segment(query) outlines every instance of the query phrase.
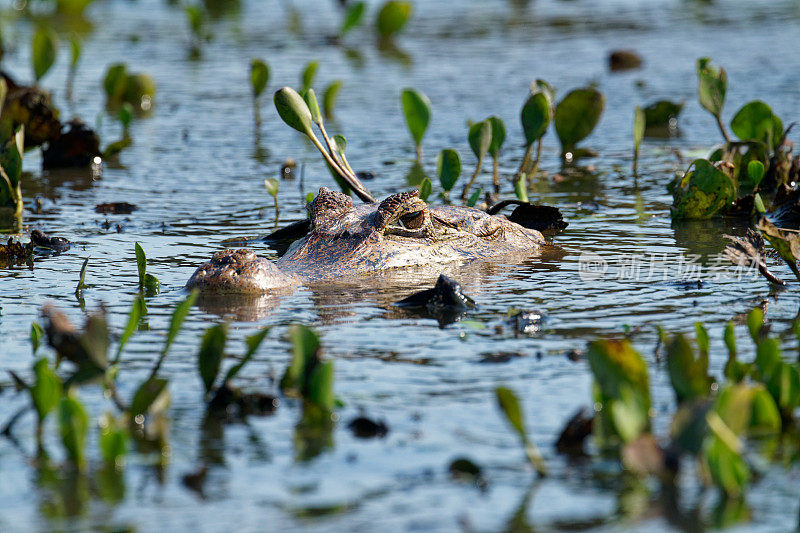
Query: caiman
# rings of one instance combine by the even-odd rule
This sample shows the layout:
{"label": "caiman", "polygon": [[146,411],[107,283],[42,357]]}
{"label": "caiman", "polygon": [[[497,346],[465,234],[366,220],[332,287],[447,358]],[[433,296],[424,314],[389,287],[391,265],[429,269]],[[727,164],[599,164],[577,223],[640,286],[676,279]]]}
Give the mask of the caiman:
{"label": "caiman", "polygon": [[235,293],[254,294],[265,293],[274,289],[390,269],[451,262],[495,259],[504,256],[534,252],[546,243],[542,233],[513,222],[501,215],[491,215],[474,208],[447,206],[429,206],[418,195],[417,191],[394,194],[379,203],[370,203],[354,206],[350,196],[322,187],[314,200],[308,204],[309,229],[306,235],[292,244],[284,255],[274,262],[259,256],[250,249],[225,249],[214,254],[210,261],[200,266],[187,283],[188,289],[198,288],[205,293]]}

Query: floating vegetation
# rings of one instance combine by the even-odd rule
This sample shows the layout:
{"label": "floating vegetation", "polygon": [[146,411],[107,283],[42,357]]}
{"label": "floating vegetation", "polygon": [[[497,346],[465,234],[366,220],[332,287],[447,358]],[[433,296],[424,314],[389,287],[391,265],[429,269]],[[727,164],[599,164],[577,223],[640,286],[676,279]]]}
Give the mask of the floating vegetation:
{"label": "floating vegetation", "polygon": [[109,66],[103,81],[103,85],[106,95],[106,106],[113,110],[117,110],[125,103],[130,104],[136,113],[148,113],[152,108],[156,91],[156,86],[152,77],[145,73],[129,73],[124,63],[117,63]]}

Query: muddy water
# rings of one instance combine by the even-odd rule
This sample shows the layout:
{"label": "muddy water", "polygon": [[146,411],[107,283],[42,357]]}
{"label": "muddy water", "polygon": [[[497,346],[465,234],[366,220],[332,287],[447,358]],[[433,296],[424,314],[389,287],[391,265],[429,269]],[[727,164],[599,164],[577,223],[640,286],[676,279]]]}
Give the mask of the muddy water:
{"label": "muddy water", "polygon": [[[233,519],[244,530],[298,527],[313,529],[517,530],[524,522],[545,529],[701,527],[714,521],[715,494],[701,492],[688,474],[675,503],[659,495],[658,486],[616,477],[614,463],[568,463],[552,447],[566,418],[591,399],[588,365],[565,356],[593,338],[635,331],[634,342],[650,363],[657,429],[664,435],[674,400],[664,371],[652,361],[656,324],[687,333],[699,319],[711,326],[713,370],[719,372],[724,361],[720,334],[724,322],[765,301],[774,331],[784,332],[799,307],[795,290],[773,294],[765,283],[720,267],[721,234],[743,231],[724,222],[671,225],[665,183],[694,156],[704,155],[720,138],[712,119],[696,102],[695,59],[710,55],[730,75],[726,120],[745,102],[761,97],[788,123],[800,114],[800,10],[795,2],[565,2],[417,2],[415,18],[395,50],[378,49],[368,31],[359,28],[338,47],[327,43],[340,21],[333,2],[232,2],[216,13],[201,61],[187,61],[188,36],[182,10],[163,1],[98,1],[91,9],[72,103],[65,102],[66,56],[44,81],[67,116],[75,114],[98,126],[105,144],[119,137],[119,127],[104,112],[100,83],[107,64],[120,60],[155,77],[159,88],[152,114],[132,125],[134,144],[95,176],[88,172],[41,172],[37,154],[26,156],[26,223],[72,240],[70,252],[0,271],[0,368],[27,375],[32,361],[27,333],[43,302],[53,301],[79,323],[84,312],[73,293],[81,263],[89,256],[85,309],[105,304],[115,331],[122,328],[136,290],[135,241],[142,244],[163,290],[147,300],[149,330],[137,332],[128,344],[120,371],[121,395],[128,397],[148,372],[164,341],[168,318],[194,268],[231,237],[268,233],[276,219],[262,179],[278,175],[287,156],[299,161],[296,180],[280,182],[281,223],[302,219],[304,195],[331,181],[313,148],[278,120],[267,96],[262,103],[262,126],[255,133],[248,79],[249,58],[262,56],[273,69],[269,89],[298,84],[303,64],[319,59],[318,88],[337,78],[344,80],[335,119],[327,128],[347,135],[350,163],[376,175],[367,185],[378,197],[405,189],[414,151],[399,110],[399,90],[409,85],[426,92],[433,104],[432,122],[424,143],[426,171],[433,177],[438,149],[456,147],[470,173],[475,162],[466,143],[466,121],[496,114],[505,120],[509,131],[500,171],[511,176],[522,155],[518,112],[531,80],[544,77],[563,93],[592,82],[606,95],[606,111],[596,132],[583,143],[601,154],[581,176],[539,180],[530,197],[560,207],[571,225],[553,243],[558,247],[519,263],[447,267],[479,304],[460,322],[441,328],[435,320],[398,311],[390,303],[432,283],[438,271],[413,272],[299,289],[290,294],[221,306],[207,300],[193,309],[162,370],[172,395],[169,463],[160,473],[147,455],[131,454],[123,477],[107,484],[93,469],[91,480],[46,482],[27,463],[33,449],[33,421],[25,417],[15,429],[19,444],[0,438],[0,530],[84,529],[108,524],[148,530],[183,528],[228,529]],[[231,321],[230,352],[242,353],[244,337],[269,324],[274,329],[241,379],[250,387],[271,392],[288,359],[285,326],[298,322],[314,325],[336,367],[336,392],[344,403],[330,445],[312,460],[299,461],[294,437],[299,407],[285,401],[274,415],[228,426],[203,422],[202,386],[194,366],[200,333],[222,317]],[[747,495],[752,527],[782,531],[796,524],[799,494],[795,471],[768,468]],[[630,174],[632,107],[662,98],[686,102],[677,138],[645,140],[638,180]],[[516,440],[494,407],[493,390],[499,383],[513,388],[523,401],[528,428],[550,465],[552,476],[536,483]],[[21,19],[3,27],[8,51],[3,67],[24,80],[28,75],[31,22]],[[485,491],[450,480],[446,465],[460,455],[482,464],[488,484]],[[510,308],[541,310],[547,317],[540,331],[517,337],[503,322]],[[391,430],[383,440],[356,440],[345,424],[362,412],[386,421]],[[606,55],[614,48],[633,48],[644,56],[644,68],[618,75],[607,72]],[[0,420],[5,420],[24,403],[4,376]],[[95,204],[123,200],[140,206],[131,216],[99,215]],[[203,465],[209,466],[202,499],[180,480]],[[545,139],[543,169],[559,172],[557,140],[551,132]],[[111,407],[98,390],[88,387],[80,393],[95,416]],[[506,363],[479,363],[488,353],[519,353]],[[790,271],[776,262],[773,270],[788,279]],[[585,275],[586,259],[600,266]],[[58,458],[55,439],[47,445]]]}

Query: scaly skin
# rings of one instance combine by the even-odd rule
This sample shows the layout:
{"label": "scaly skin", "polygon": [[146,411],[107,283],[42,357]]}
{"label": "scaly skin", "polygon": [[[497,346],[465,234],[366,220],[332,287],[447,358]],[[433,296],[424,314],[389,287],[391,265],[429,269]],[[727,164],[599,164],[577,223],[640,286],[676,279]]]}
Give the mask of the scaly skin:
{"label": "scaly skin", "polygon": [[276,288],[388,269],[459,261],[488,260],[506,255],[537,251],[546,241],[540,232],[525,228],[498,215],[491,215],[473,208],[446,206],[430,207],[418,197],[416,191],[392,195],[379,204],[352,205],[350,197],[323,187],[316,198],[309,206],[310,231],[305,237],[295,242],[275,264],[258,256],[251,250],[224,250],[216,253],[210,261],[201,265],[188,282],[187,288],[197,288],[209,293],[264,293]]}

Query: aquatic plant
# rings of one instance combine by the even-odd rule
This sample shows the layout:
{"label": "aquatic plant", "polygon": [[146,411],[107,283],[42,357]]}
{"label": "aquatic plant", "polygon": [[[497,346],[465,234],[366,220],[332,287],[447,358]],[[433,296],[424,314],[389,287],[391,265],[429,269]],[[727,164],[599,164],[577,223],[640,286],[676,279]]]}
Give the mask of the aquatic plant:
{"label": "aquatic plant", "polygon": [[319,67],[319,61],[310,61],[305,67],[302,72],[300,80],[301,82],[301,87],[299,91],[298,90],[299,94],[304,96],[307,91],[312,87],[317,72]]}
{"label": "aquatic plant", "polygon": [[268,66],[263,60],[256,58],[252,58],[250,65],[250,83],[253,96],[254,113],[256,128],[260,127],[260,109],[259,100],[268,83],[270,75],[270,71]]}
{"label": "aquatic plant", "polygon": [[202,54],[202,43],[211,39],[211,33],[206,29],[208,18],[208,13],[202,5],[198,4],[194,4],[185,6],[184,11],[191,35],[189,50],[189,55],[190,59],[199,59]]}
{"label": "aquatic plant", "polygon": [[77,35],[71,35],[69,39],[71,56],[70,57],[70,62],[66,85],[66,97],[68,101],[72,100],[72,91],[78,63],[82,54],[82,43],[80,39]]}
{"label": "aquatic plant", "polygon": [[636,176],[638,168],[638,162],[640,146],[644,136],[646,125],[646,118],[645,111],[640,106],[636,106],[634,111],[633,132],[634,149],[633,164],[633,172]]}
{"label": "aquatic plant", "polygon": [[333,361],[323,359],[319,337],[313,330],[303,325],[291,325],[288,334],[292,349],[292,355],[291,360],[282,377],[279,385],[282,392],[287,395],[301,398],[306,406],[311,406],[328,413],[332,412],[336,405],[335,396],[333,390],[333,380],[334,376]]}
{"label": "aquatic plant", "polygon": [[272,196],[274,200],[275,212],[275,226],[279,225],[278,224],[278,220],[280,212],[279,208],[278,199],[279,181],[274,178],[265,178],[265,186],[268,193]]}
{"label": "aquatic plant", "polygon": [[37,29],[32,38],[32,50],[31,57],[34,76],[37,83],[45,76],[55,62],[57,54],[58,42],[57,36],[53,30],[47,27],[42,26]]}
{"label": "aquatic plant", "polygon": [[[278,114],[285,123],[294,129],[306,135],[318,149],[329,166],[358,197],[367,202],[374,202],[375,200],[369,192],[361,183],[346,161],[337,152],[337,148],[327,133],[313,90],[309,90],[307,96],[311,106],[295,91],[289,87],[284,87],[274,93],[274,101]],[[313,130],[312,124],[316,124],[322,135],[327,147],[323,147]]]}
{"label": "aquatic plant", "polygon": [[21,180],[25,133],[24,126],[20,126],[14,135],[5,143],[0,154],[0,208],[10,208],[17,221],[21,222],[23,203],[21,188]]}
{"label": "aquatic plant", "polygon": [[414,89],[406,88],[401,93],[401,105],[408,128],[416,147],[416,156],[418,161],[421,162],[422,156],[422,149],[421,144],[430,121],[431,110],[430,109],[430,102],[426,95]]}
{"label": "aquatic plant", "polygon": [[604,109],[605,99],[601,93],[592,87],[572,90],[558,104],[555,109],[554,120],[556,132],[562,147],[561,152],[562,159],[568,163],[582,156],[590,154],[585,150],[577,149],[576,145],[593,131],[600,119]]}
{"label": "aquatic plant", "polygon": [[385,40],[390,39],[402,31],[412,14],[413,8],[413,4],[409,1],[389,0],[383,4],[378,13],[375,22],[375,27],[379,38]]}
{"label": "aquatic plant", "polygon": [[521,405],[516,395],[509,389],[505,387],[496,387],[495,392],[497,404],[506,419],[518,435],[524,448],[527,459],[534,467],[539,475],[546,476],[547,472],[546,464],[534,442],[528,437]]}
{"label": "aquatic plant", "polygon": [[339,32],[340,37],[344,37],[349,32],[360,24],[361,24],[365,10],[366,4],[360,0],[356,2],[348,3],[346,6]]}
{"label": "aquatic plant", "polygon": [[475,181],[481,170],[483,161],[490,148],[492,140],[492,124],[488,119],[480,122],[471,124],[468,133],[468,141],[471,148],[477,159],[476,169],[469,181],[465,186],[462,192],[461,199],[465,200],[470,189]]}
{"label": "aquatic plant", "polygon": [[111,109],[117,109],[126,102],[130,104],[137,113],[148,112],[152,107],[156,91],[156,86],[152,77],[144,73],[129,73],[124,63],[116,63],[109,66],[103,81],[103,85],[106,96],[106,105]]}
{"label": "aquatic plant", "polygon": [[135,246],[135,252],[138,274],[139,291],[144,293],[149,296],[158,293],[159,287],[159,282],[156,277],[146,272],[147,266],[147,259],[144,251],[140,244],[136,241]]}
{"label": "aquatic plant", "polygon": [[[520,117],[525,139],[525,154],[515,177],[515,189],[522,188],[518,183],[527,177],[531,183],[537,172],[541,155],[542,139],[548,128],[553,116],[553,104],[554,92],[551,86],[543,80],[536,80],[531,87],[531,92],[521,110]],[[536,143],[536,154],[533,162],[530,161],[534,143]]]}
{"label": "aquatic plant", "polygon": [[698,98],[701,105],[704,108],[715,117],[718,127],[726,142],[730,142],[730,138],[726,131],[722,121],[722,111],[724,104],[727,88],[727,75],[724,68],[720,68],[712,64],[709,58],[700,58],[697,62],[698,86]]}
{"label": "aquatic plant", "polygon": [[325,118],[329,119],[333,117],[335,106],[339,92],[342,86],[342,81],[337,79],[331,82],[323,91],[323,105],[322,110]]}
{"label": "aquatic plant", "polygon": [[440,153],[437,159],[437,172],[439,180],[445,195],[449,194],[449,191],[453,189],[461,173],[461,162],[457,151],[450,149],[443,149]]}

